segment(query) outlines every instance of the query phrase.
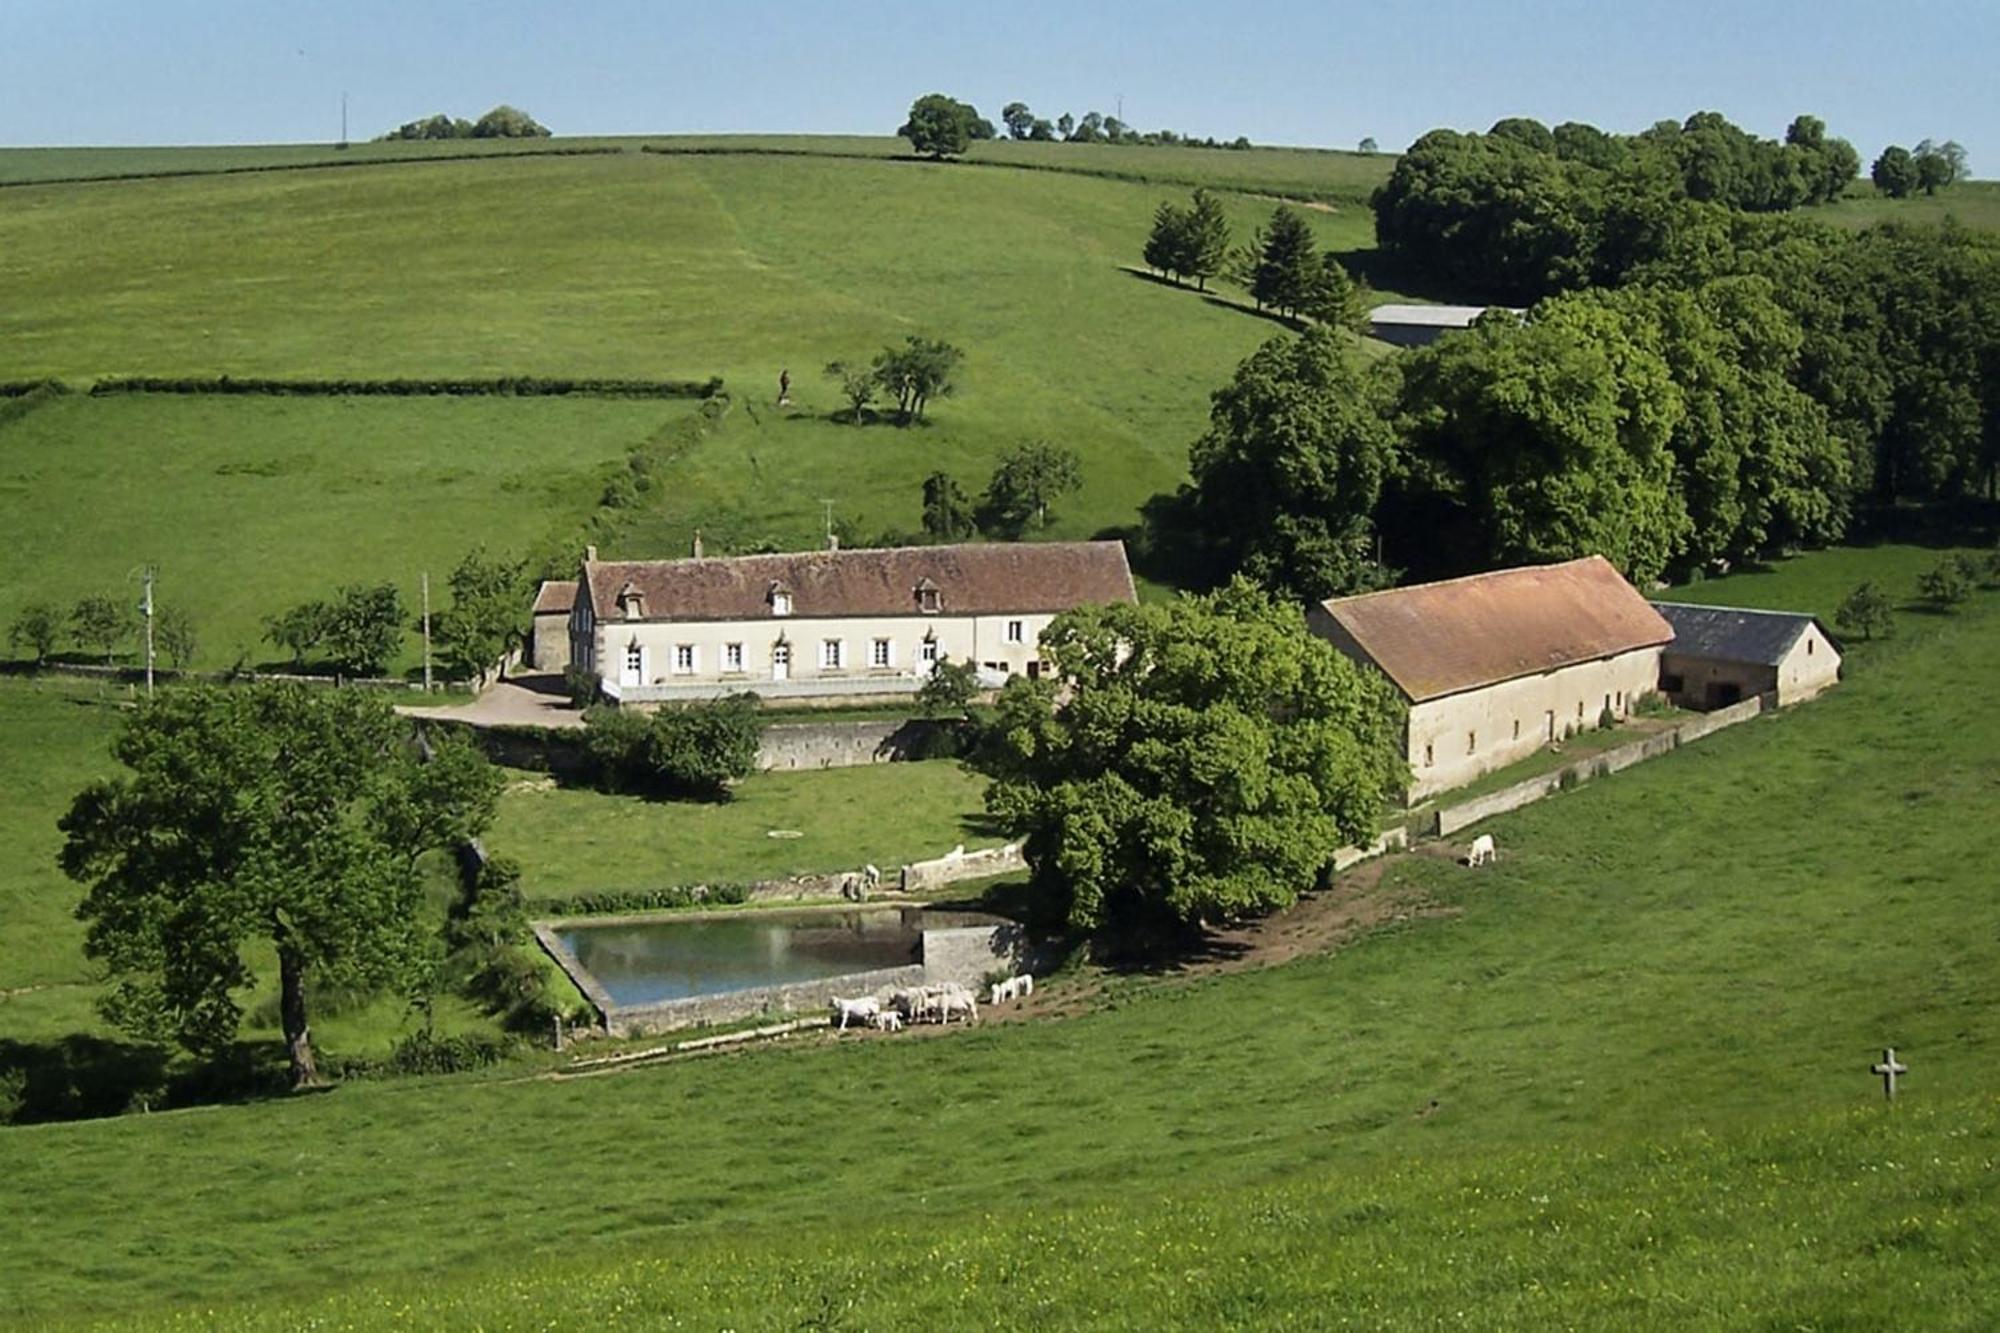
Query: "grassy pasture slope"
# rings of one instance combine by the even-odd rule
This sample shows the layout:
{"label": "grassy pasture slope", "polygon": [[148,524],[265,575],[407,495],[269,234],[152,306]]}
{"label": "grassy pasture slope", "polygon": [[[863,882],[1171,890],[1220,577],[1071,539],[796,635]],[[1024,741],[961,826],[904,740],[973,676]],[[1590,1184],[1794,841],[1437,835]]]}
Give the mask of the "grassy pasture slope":
{"label": "grassy pasture slope", "polygon": [[[158,599],[187,607],[197,623],[199,666],[221,668],[244,656],[251,664],[283,658],[283,651],[261,641],[261,618],[348,581],[394,580],[414,612],[421,571],[431,571],[435,606],[445,604],[444,578],[473,543],[518,550],[586,514],[599,498],[604,470],[662,424],[693,409],[686,403],[613,400],[180,397],[144,394],[94,399],[72,394],[0,428],[0,516],[8,536],[0,557],[0,625],[31,598],[48,597],[64,605],[96,591],[137,599],[126,574],[145,561],[158,565]],[[414,634],[405,662],[418,660]]]}
{"label": "grassy pasture slope", "polygon": [[[605,158],[537,159],[22,188],[0,202],[0,378],[195,373],[337,376],[515,373],[727,377],[745,409],[676,471],[670,505],[634,531],[631,555],[681,551],[698,523],[717,550],[764,541],[811,545],[828,497],[865,532],[916,527],[920,478],[942,465],[976,491],[1003,448],[1036,434],[1067,441],[1085,454],[1085,491],[1059,507],[1052,535],[1073,536],[1132,521],[1138,504],[1183,476],[1186,445],[1204,423],[1207,395],[1275,325],[1129,273],[1156,202],[1181,190],[1053,173],[1016,173],[907,162],[627,154]],[[948,337],[968,350],[962,389],[923,430],[851,429],[825,419],[841,404],[820,368],[835,357],[862,358],[914,331]],[[1365,213],[1308,214],[1329,246],[1365,244]],[[792,368],[798,410],[781,417],[770,407],[780,366]],[[1235,196],[1229,206],[1240,235],[1268,212],[1268,203]]]}
{"label": "grassy pasture slope", "polygon": [[[2000,595],[1987,591],[1954,618],[1904,613],[1897,640],[1855,650],[1849,682],[1815,705],[1754,723],[1493,823],[1502,860],[1480,875],[1431,857],[1396,862],[1389,890],[1442,911],[1287,966],[1211,980],[1114,980],[1110,1004],[1082,1017],[921,1041],[824,1043],[565,1084],[464,1081],[354,1087],[287,1104],[0,1131],[19,1222],[0,1236],[9,1314],[123,1309],[156,1321],[165,1303],[317,1295],[359,1281],[341,1317],[387,1323],[403,1301],[514,1322],[561,1316],[572,1293],[645,1312],[797,1320],[852,1299],[886,1325],[901,1322],[899,1299],[974,1314],[1044,1297],[1043,1323],[1132,1308],[1243,1320],[1334,1299],[1363,1324],[1463,1308],[1476,1323],[1557,1313],[1604,1323],[1902,1311],[1973,1326],[1991,1305],[1995,1053],[2000,1040],[2000,904],[1991,892],[1985,843],[2000,778],[1984,682],[2000,646]],[[1857,565],[1826,575],[1810,556],[1753,578],[1758,600],[1816,607]],[[1894,1043],[1916,1068],[1894,1128],[1880,1126],[1867,1060]],[[501,1306],[521,1259],[546,1245],[552,1268]],[[1935,556],[1901,549],[1871,553],[1885,582]],[[838,1259],[813,1252],[837,1227],[849,1240]],[[1726,601],[1737,583],[1716,579],[1700,595]]]}
{"label": "grassy pasture slope", "polygon": [[[343,151],[326,144],[296,144],[178,147],[0,148],[0,185],[59,180],[107,179],[150,174],[247,171],[285,168],[419,162],[448,157],[652,149],[681,153],[793,154],[891,159],[911,157],[908,142],[891,136],[792,135],[667,135],[659,136],[563,137],[546,140],[475,140],[355,144]],[[1394,154],[1371,155],[1313,148],[1262,148],[1243,151],[997,141],[974,144],[963,160],[982,165],[1058,171],[1167,184],[1197,185],[1360,205],[1393,168]]]}
{"label": "grassy pasture slope", "polygon": [[[522,889],[532,899],[566,897],[590,891],[644,889],[709,882],[743,882],[877,865],[891,875],[904,862],[942,855],[955,844],[996,845],[981,816],[985,780],[952,760],[759,774],[739,784],[728,803],[658,802],[527,783],[510,788],[486,844],[494,853],[515,858],[523,867]],[[770,838],[773,829],[800,833],[797,838]]]}

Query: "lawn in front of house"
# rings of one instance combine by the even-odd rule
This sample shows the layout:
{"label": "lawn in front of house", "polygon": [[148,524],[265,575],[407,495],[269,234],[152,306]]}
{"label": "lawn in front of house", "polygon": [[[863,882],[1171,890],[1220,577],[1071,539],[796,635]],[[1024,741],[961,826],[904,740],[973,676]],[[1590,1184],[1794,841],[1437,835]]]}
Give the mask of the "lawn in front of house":
{"label": "lawn in front of house", "polygon": [[523,893],[533,902],[549,905],[587,893],[647,890],[698,884],[742,884],[792,875],[850,870],[872,863],[892,877],[900,864],[943,855],[961,842],[969,848],[997,845],[1002,839],[982,813],[985,780],[955,760],[757,773],[736,784],[727,802],[665,801],[562,786],[542,775],[512,771],[499,816],[486,840],[489,851],[521,863]]}

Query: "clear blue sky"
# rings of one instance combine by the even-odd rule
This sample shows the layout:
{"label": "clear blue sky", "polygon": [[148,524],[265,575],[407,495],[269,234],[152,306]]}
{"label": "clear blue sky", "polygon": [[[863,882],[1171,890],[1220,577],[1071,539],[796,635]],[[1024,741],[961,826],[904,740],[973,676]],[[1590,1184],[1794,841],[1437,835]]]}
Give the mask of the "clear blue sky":
{"label": "clear blue sky", "polygon": [[1870,158],[1886,143],[1953,138],[1968,147],[1976,175],[2000,175],[1999,3],[1751,0],[1636,5],[1619,0],[1408,0],[1400,4],[1074,0],[990,4],[670,2],[347,0],[4,0],[0,64],[0,143],[15,145],[324,141],[337,136],[340,93],[349,93],[352,137],[362,139],[436,110],[471,117],[504,100],[565,134],[694,132],[890,132],[914,95],[938,89],[974,102],[990,118],[1016,97],[1045,115],[1124,106],[1128,123],[1266,142],[1348,147],[1367,134],[1393,150],[1434,125],[1481,129],[1505,114],[1584,120],[1621,131],[1711,108],[1764,135],[1777,135],[1796,111],[1813,111]]}

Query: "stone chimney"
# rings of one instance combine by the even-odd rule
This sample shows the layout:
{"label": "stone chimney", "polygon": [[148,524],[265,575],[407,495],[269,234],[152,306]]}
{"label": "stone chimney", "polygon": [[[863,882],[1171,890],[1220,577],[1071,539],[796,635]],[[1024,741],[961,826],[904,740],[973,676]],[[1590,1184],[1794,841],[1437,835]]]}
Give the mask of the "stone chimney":
{"label": "stone chimney", "polygon": [[594,544],[590,544],[585,547],[584,556],[585,562],[596,562],[598,559],[598,547]]}
{"label": "stone chimney", "polygon": [[703,558],[703,545],[700,530],[695,528],[692,543],[692,558],[699,559]]}

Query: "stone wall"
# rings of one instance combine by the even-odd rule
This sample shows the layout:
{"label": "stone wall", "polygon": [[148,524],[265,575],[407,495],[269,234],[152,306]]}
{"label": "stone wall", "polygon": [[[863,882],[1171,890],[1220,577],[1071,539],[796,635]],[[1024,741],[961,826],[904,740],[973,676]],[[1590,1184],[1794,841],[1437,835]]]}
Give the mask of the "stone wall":
{"label": "stone wall", "polygon": [[[763,727],[756,764],[758,771],[838,768],[922,758],[940,744],[939,735],[953,725],[951,721],[911,718],[856,722],[775,723]],[[549,773],[567,780],[587,777],[582,729],[510,725],[480,726],[454,719],[428,718],[425,725],[458,730],[479,745],[492,761],[509,767]]]}
{"label": "stone wall", "polygon": [[935,720],[911,718],[873,721],[789,723],[771,724],[763,730],[757,763],[759,771],[845,767],[918,758],[927,753],[935,735],[951,724]]}
{"label": "stone wall", "polygon": [[1025,929],[1017,923],[1006,922],[995,925],[933,929],[923,931],[923,969],[928,983],[957,982],[983,996],[983,984],[988,973],[1004,968],[1011,974],[1021,969],[1027,950]]}
{"label": "stone wall", "polygon": [[908,864],[900,868],[900,890],[905,893],[922,893],[954,882],[1026,870],[1021,844],[1011,843],[1000,847],[966,852],[962,846],[940,858]]}
{"label": "stone wall", "polygon": [[1436,810],[1429,833],[1445,837],[1470,825],[1522,807],[1572,786],[1608,775],[1760,714],[1767,707],[1764,695],[1687,720],[1674,727],[1620,747],[1582,758],[1566,766],[1489,794]]}
{"label": "stone wall", "polygon": [[832,996],[852,997],[923,984],[929,974],[923,965],[909,965],[787,985],[746,989],[637,1006],[613,1006],[603,1011],[609,1035],[623,1037],[647,1035],[691,1026],[735,1021],[764,1013],[783,1014],[825,1011]]}

